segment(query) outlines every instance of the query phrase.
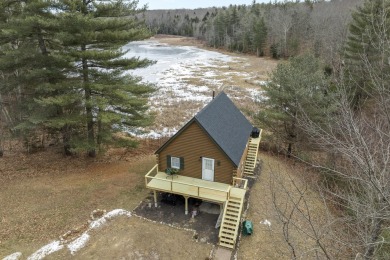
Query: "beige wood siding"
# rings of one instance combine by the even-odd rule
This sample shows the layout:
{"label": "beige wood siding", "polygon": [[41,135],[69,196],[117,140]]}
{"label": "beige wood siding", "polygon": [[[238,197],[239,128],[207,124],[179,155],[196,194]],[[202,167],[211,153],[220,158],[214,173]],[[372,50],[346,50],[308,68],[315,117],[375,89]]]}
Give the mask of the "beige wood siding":
{"label": "beige wood siding", "polygon": [[202,161],[201,157],[207,157],[215,160],[214,181],[228,184],[232,184],[232,173],[235,168],[232,162],[228,158],[197,123],[198,122],[194,122],[187,127],[184,131],[167,145],[159,154],[159,170],[164,172],[167,167],[167,156],[182,157],[184,158],[184,169],[180,171],[180,175],[202,179]]}

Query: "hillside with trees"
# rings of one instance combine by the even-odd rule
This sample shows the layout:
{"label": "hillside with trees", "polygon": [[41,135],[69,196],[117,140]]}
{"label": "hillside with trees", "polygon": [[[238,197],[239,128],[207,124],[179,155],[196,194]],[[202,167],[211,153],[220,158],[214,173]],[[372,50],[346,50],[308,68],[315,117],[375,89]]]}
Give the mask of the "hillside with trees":
{"label": "hillside with trees", "polygon": [[327,1],[309,1],[284,1],[269,3],[258,3],[254,2],[250,5],[230,5],[229,7],[188,10],[183,9],[175,10],[152,10],[145,13],[144,17],[149,28],[155,33],[196,37],[214,48],[224,48],[228,50],[255,54],[259,56],[271,56],[275,58],[287,58],[309,50],[317,56],[321,56],[331,66],[339,63],[338,55],[341,50],[348,31],[347,25],[351,18],[351,11],[363,2],[359,0]]}

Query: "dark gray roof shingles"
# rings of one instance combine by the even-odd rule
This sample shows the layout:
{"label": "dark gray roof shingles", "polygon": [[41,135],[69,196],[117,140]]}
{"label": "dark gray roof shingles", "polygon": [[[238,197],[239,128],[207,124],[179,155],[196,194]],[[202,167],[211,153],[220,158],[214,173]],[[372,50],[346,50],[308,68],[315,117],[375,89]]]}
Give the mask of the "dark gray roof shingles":
{"label": "dark gray roof shingles", "polygon": [[216,143],[226,154],[235,165],[238,166],[246,146],[249,137],[253,127],[249,121],[245,117],[224,92],[222,92],[199,112],[194,118]]}

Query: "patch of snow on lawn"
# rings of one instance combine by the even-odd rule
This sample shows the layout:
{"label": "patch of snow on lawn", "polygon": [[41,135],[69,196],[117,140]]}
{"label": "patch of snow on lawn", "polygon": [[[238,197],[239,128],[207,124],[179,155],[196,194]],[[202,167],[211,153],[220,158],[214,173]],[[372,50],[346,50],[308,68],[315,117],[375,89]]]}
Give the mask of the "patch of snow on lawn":
{"label": "patch of snow on lawn", "polygon": [[109,220],[117,216],[125,215],[129,217],[131,217],[131,212],[121,209],[116,209],[107,213],[100,218],[90,223],[89,230],[97,228],[103,225]]}
{"label": "patch of snow on lawn", "polygon": [[22,253],[20,252],[16,252],[3,258],[2,260],[18,260],[22,255]]}
{"label": "patch of snow on lawn", "polygon": [[[131,212],[121,209],[115,209],[107,213],[97,220],[90,223],[89,229],[80,236],[67,244],[60,241],[54,241],[51,243],[44,246],[28,257],[27,260],[40,260],[51,254],[64,248],[64,243],[67,247],[72,255],[86,245],[90,238],[88,232],[92,230],[100,227],[105,224],[109,220],[118,216],[125,216],[130,217],[132,216]],[[18,252],[3,258],[3,260],[18,260],[22,254]]]}
{"label": "patch of snow on lawn", "polygon": [[63,245],[62,245],[60,241],[53,241],[53,242],[44,246],[28,257],[27,260],[38,260],[42,259],[51,254],[62,249],[65,246]]}
{"label": "patch of snow on lawn", "polygon": [[266,219],[264,221],[260,221],[260,224],[267,225],[265,226],[271,227],[271,222]]}
{"label": "patch of snow on lawn", "polygon": [[107,213],[102,217],[106,217],[104,218],[109,219],[119,216],[125,216],[130,217],[132,216],[131,212],[127,211],[128,210],[119,209],[115,209]]}
{"label": "patch of snow on lawn", "polygon": [[86,232],[79,237],[68,244],[67,247],[72,255],[76,254],[75,253],[86,245],[90,238],[90,235]]}

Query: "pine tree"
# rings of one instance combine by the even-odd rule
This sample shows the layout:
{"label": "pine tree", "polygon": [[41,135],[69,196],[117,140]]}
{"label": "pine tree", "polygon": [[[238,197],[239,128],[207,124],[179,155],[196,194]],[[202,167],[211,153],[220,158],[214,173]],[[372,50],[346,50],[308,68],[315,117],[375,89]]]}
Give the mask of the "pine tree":
{"label": "pine tree", "polygon": [[254,37],[253,43],[255,52],[258,57],[260,56],[264,56],[264,49],[267,38],[267,29],[263,17],[259,18],[256,18],[256,20],[253,27]]}
{"label": "pine tree", "polygon": [[290,155],[293,151],[294,145],[306,138],[299,133],[301,133],[297,120],[301,115],[301,111],[314,120],[318,122],[321,118],[322,109],[329,106],[327,94],[327,81],[320,61],[311,54],[304,55],[291,58],[287,63],[279,63],[277,67],[272,74],[269,84],[263,87],[267,98],[264,105],[264,109],[259,112],[258,118],[261,122],[261,125],[267,126],[270,133],[272,133],[277,143],[282,143],[287,144],[287,154]]}
{"label": "pine tree", "polygon": [[389,57],[388,50],[390,31],[387,29],[390,28],[390,21],[389,17],[390,11],[390,0],[366,0],[362,6],[358,7],[356,11],[352,14],[352,21],[349,28],[349,35],[345,50],[345,56],[348,79],[347,85],[351,86],[355,108],[361,106],[373,93],[373,83],[370,78],[367,72],[367,66],[374,68],[379,78],[387,77],[390,71],[390,67],[388,61]]}
{"label": "pine tree", "polygon": [[0,69],[6,76],[0,89],[0,93],[9,99],[13,105],[10,109],[13,113],[12,116],[13,122],[11,126],[13,130],[21,133],[28,148],[37,134],[42,134],[49,130],[54,130],[45,123],[59,114],[66,104],[53,104],[49,106],[42,106],[37,101],[42,98],[50,97],[61,89],[61,85],[66,81],[66,74],[69,70],[70,64],[68,60],[60,54],[61,44],[55,39],[55,35],[58,31],[58,20],[51,10],[51,1],[33,0],[31,1],[6,1],[2,2],[3,17],[0,30],[1,54]]}
{"label": "pine tree", "polygon": [[[114,132],[125,130],[129,127],[140,126],[149,122],[149,118],[145,115],[148,94],[154,89],[146,84],[140,84],[140,80],[124,73],[127,70],[149,65],[150,61],[124,57],[126,53],[120,48],[130,41],[143,39],[150,34],[136,17],[141,10],[136,9],[137,2],[103,1],[72,0],[50,1],[45,0],[11,1],[0,2],[1,7],[0,16],[0,70],[5,79],[0,86],[0,94],[11,98],[17,104],[13,118],[19,119],[13,125],[15,129],[24,134],[27,141],[37,133],[41,134],[48,133],[61,134],[66,154],[70,154],[72,149],[89,151],[89,155],[94,156],[96,148],[105,143],[123,142]],[[131,146],[134,142],[128,142]]]}
{"label": "pine tree", "polygon": [[126,52],[121,49],[122,46],[131,41],[144,39],[150,35],[143,23],[135,19],[135,15],[144,10],[137,9],[137,2],[119,1],[75,0],[73,1],[61,0],[57,7],[62,31],[58,36],[64,46],[64,53],[73,59],[73,72],[67,76],[73,87],[72,93],[77,95],[78,101],[83,107],[81,112],[80,121],[85,127],[87,139],[81,132],[80,141],[76,146],[85,148],[90,156],[95,156],[96,150],[103,144],[115,141],[115,136],[112,132],[125,130],[129,127],[141,126],[147,123],[149,119],[146,114],[148,96],[154,90],[151,86],[140,83],[140,79],[124,74],[124,70],[134,69],[150,65],[151,61],[134,58],[125,57]]}

